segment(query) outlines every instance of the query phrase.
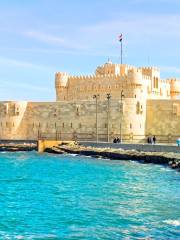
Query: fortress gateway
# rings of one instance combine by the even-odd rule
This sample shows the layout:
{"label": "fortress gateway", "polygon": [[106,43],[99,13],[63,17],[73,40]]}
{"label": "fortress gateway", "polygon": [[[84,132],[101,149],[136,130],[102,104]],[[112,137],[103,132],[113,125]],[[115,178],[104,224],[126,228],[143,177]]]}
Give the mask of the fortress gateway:
{"label": "fortress gateway", "polygon": [[[122,137],[123,141],[136,142],[145,142],[148,135],[156,135],[157,141],[166,142],[174,142],[176,138],[180,136],[180,81],[172,78],[164,80],[160,79],[160,72],[158,68],[152,67],[143,67],[137,68],[133,66],[114,64],[109,62],[97,68],[94,75],[86,76],[71,76],[66,73],[57,72],[55,76],[56,102],[18,102],[6,101],[0,102],[0,139],[11,139],[34,140],[41,138],[65,139],[94,140],[97,138],[101,141],[111,140],[118,136]],[[106,96],[110,96],[109,100]]]}

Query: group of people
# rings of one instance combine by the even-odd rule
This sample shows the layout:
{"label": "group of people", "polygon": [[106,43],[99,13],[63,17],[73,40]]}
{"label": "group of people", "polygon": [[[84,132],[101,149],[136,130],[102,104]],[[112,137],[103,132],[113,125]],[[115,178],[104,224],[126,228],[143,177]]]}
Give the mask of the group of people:
{"label": "group of people", "polygon": [[155,144],[156,143],[156,139],[155,135],[153,136],[148,136],[147,140],[148,144]]}
{"label": "group of people", "polygon": [[120,137],[115,138],[113,139],[113,143],[120,143],[122,141],[118,138]]}

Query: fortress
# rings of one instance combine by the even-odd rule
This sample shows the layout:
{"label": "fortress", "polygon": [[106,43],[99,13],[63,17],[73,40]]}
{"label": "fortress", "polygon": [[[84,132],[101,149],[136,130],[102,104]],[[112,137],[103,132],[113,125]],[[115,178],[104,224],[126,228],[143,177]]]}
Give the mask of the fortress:
{"label": "fortress", "polygon": [[174,142],[180,135],[180,80],[174,78],[162,80],[160,77],[160,69],[153,67],[136,67],[123,64],[114,64],[109,61],[103,65],[96,68],[94,75],[86,76],[71,76],[66,73],[58,72],[55,74],[56,102],[14,102],[6,101],[0,102],[0,139],[29,140],[35,140],[39,138],[70,140],[88,140],[111,141],[115,137],[120,136],[123,141],[132,142],[145,142],[148,135],[156,135],[158,142]]}

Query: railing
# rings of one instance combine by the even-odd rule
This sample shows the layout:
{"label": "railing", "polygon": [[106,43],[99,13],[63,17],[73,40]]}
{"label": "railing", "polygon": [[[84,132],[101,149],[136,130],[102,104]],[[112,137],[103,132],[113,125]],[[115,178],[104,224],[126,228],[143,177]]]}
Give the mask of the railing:
{"label": "railing", "polygon": [[[59,132],[51,133],[43,132],[39,132],[38,137],[38,139],[43,140],[57,140],[66,141],[70,140],[75,141],[96,141],[96,133],[90,132],[81,133],[73,132],[70,133],[66,132]],[[148,139],[149,135],[135,135],[132,133],[128,134],[122,134],[122,142],[133,143],[138,143],[136,142],[143,143],[147,143],[147,137]],[[180,135],[156,135],[156,139],[157,143],[167,143],[165,144],[171,143],[175,143],[176,141],[180,136]],[[98,133],[98,141],[101,142],[107,142],[108,137],[107,134]],[[109,138],[111,143],[112,141],[113,143],[113,139],[119,137],[120,139],[120,134],[110,134]]]}

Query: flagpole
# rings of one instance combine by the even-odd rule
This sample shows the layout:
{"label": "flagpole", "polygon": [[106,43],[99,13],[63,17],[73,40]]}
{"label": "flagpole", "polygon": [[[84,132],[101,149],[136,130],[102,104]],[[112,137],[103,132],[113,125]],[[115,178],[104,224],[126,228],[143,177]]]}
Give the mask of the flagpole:
{"label": "flagpole", "polygon": [[121,42],[121,65],[123,63],[122,60],[122,39]]}

